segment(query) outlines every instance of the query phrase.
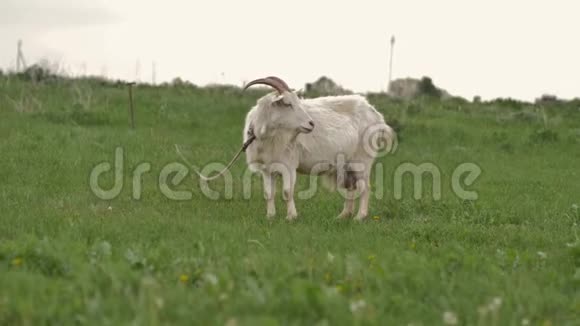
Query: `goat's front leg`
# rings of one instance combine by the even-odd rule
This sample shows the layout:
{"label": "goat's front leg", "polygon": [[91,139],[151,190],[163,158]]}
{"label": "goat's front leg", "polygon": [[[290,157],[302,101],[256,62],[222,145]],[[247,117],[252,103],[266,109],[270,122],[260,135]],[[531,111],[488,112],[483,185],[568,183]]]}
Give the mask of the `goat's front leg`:
{"label": "goat's front leg", "polygon": [[282,173],[283,183],[283,197],[286,202],[287,206],[287,215],[286,220],[293,220],[297,218],[297,212],[295,207],[294,198],[294,191],[296,179],[296,170],[290,169]]}
{"label": "goat's front leg", "polygon": [[264,172],[263,175],[264,194],[267,204],[267,217],[271,219],[271,218],[275,217],[276,212],[275,203],[275,194],[276,190],[275,183],[275,177],[270,173]]}

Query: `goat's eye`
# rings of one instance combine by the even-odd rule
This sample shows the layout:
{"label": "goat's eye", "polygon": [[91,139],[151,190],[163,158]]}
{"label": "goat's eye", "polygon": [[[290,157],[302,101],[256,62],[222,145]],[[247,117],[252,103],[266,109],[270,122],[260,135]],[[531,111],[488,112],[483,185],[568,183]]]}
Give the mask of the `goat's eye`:
{"label": "goat's eye", "polygon": [[292,106],[291,105],[286,103],[282,100],[279,100],[275,102],[274,103],[276,107],[285,108],[292,108]]}

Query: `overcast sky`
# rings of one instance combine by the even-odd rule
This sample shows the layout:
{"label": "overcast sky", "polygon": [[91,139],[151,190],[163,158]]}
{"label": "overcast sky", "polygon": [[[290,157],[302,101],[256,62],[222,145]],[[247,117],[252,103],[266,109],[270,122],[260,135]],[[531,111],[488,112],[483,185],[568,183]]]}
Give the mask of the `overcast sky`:
{"label": "overcast sky", "polygon": [[214,82],[240,84],[245,80],[277,74],[296,89],[324,74],[354,91],[376,91],[386,88],[388,72],[389,38],[396,35],[393,78],[430,76],[436,84],[454,94],[470,98],[477,94],[484,98],[509,97],[531,100],[546,92],[565,98],[580,97],[580,6],[576,0],[488,0],[390,1],[382,0],[330,1],[214,0],[210,1],[182,0],[147,1],[137,0],[0,0],[0,68],[15,68],[17,39],[23,38],[25,56],[29,63],[44,58],[61,63],[70,74],[104,74],[112,78],[151,80],[152,62],[157,63],[157,82],[179,76],[201,85]]}

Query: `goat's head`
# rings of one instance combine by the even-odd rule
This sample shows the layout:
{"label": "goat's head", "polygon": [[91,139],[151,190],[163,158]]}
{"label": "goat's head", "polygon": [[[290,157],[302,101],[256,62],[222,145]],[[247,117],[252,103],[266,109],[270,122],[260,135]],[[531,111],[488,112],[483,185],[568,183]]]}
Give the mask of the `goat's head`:
{"label": "goat's head", "polygon": [[268,85],[277,91],[264,96],[258,100],[256,114],[253,121],[256,135],[260,137],[280,131],[287,131],[301,133],[310,133],[314,128],[314,123],[308,113],[304,110],[302,102],[295,92],[294,93],[282,79],[275,77],[268,77],[250,81],[244,88],[244,90],[253,85],[259,84]]}

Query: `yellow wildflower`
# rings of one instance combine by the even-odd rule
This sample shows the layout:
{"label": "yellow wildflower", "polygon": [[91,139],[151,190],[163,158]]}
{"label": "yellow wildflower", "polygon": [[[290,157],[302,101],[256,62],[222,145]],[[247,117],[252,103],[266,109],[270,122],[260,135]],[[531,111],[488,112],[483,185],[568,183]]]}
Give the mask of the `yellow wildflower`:
{"label": "yellow wildflower", "polygon": [[18,257],[14,258],[11,262],[12,265],[14,266],[18,266],[22,265],[23,261],[22,259],[23,258]]}
{"label": "yellow wildflower", "polygon": [[182,283],[188,283],[189,279],[189,276],[185,274],[181,274],[179,277],[179,281]]}

